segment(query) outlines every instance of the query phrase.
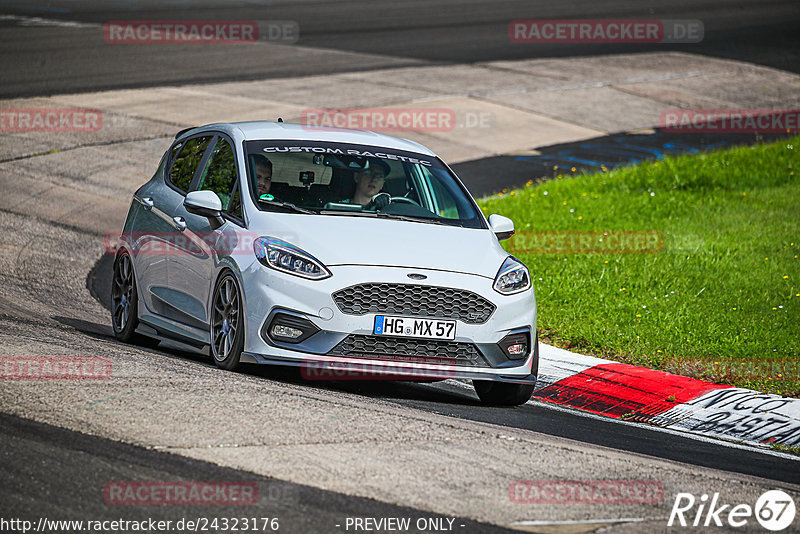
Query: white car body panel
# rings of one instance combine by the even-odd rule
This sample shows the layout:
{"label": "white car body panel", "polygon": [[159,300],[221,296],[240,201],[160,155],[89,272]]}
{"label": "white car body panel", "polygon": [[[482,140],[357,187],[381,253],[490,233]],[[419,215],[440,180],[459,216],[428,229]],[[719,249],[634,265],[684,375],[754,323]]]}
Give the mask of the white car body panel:
{"label": "white car body panel", "polygon": [[307,215],[260,212],[251,216],[249,230],[253,235],[278,237],[295,245],[310,253],[329,267],[337,265],[370,265],[401,266],[470,273],[494,279],[502,262],[509,255],[502,248],[491,231],[394,220],[376,219],[367,217],[332,215]]}

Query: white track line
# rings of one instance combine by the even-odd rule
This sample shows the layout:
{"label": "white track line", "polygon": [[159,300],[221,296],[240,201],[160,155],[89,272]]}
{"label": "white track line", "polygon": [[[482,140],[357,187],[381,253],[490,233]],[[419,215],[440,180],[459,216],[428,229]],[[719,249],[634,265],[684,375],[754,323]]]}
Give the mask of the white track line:
{"label": "white track line", "polygon": [[617,519],[603,519],[581,520],[567,520],[557,521],[535,520],[526,520],[509,523],[513,526],[548,526],[571,525],[592,524],[615,523],[638,522],[642,522],[646,520],[645,518],[619,518]]}

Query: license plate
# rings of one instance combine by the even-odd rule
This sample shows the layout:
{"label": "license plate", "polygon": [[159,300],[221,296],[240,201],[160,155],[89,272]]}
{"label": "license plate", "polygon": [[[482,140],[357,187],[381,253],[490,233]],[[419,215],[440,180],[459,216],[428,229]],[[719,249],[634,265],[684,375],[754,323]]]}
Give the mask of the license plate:
{"label": "license plate", "polygon": [[384,335],[404,337],[414,337],[418,338],[452,340],[455,339],[456,327],[456,320],[450,320],[428,319],[418,318],[377,315],[375,318],[373,334],[378,335]]}

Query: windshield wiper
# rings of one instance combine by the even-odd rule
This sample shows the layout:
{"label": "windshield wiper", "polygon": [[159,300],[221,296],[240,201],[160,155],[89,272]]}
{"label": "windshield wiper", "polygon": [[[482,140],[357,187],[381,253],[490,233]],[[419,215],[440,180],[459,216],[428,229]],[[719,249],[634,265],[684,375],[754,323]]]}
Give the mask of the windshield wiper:
{"label": "windshield wiper", "polygon": [[463,227],[463,223],[454,221],[452,222],[445,222],[445,220],[432,218],[420,217],[388,213],[379,211],[362,211],[354,210],[334,209],[328,208],[320,211],[319,215],[336,215],[355,216],[399,220],[409,222],[413,222]]}
{"label": "windshield wiper", "polygon": [[376,217],[377,213],[373,211],[347,210],[349,209],[324,208],[318,213],[324,215],[348,215],[359,216]]}
{"label": "windshield wiper", "polygon": [[285,208],[299,213],[310,214],[316,214],[316,212],[309,210],[305,208],[299,207],[292,203],[280,201],[259,199],[258,202],[267,205]]}
{"label": "windshield wiper", "polygon": [[376,212],[377,216],[382,218],[386,218],[412,222],[426,223],[442,225],[453,226],[449,223],[445,222],[440,219],[429,218],[423,217],[419,217],[396,214],[381,212]]}

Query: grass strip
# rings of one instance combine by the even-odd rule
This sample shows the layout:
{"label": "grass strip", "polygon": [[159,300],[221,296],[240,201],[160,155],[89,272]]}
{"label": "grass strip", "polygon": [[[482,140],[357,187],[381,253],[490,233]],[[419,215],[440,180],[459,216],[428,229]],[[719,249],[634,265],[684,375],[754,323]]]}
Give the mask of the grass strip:
{"label": "grass strip", "polygon": [[540,337],[562,348],[711,381],[797,397],[800,393],[800,136],[774,143],[680,156],[599,173],[564,177],[536,183],[479,201],[485,214],[498,213],[513,219],[518,233],[503,246],[529,266],[536,291]]}

